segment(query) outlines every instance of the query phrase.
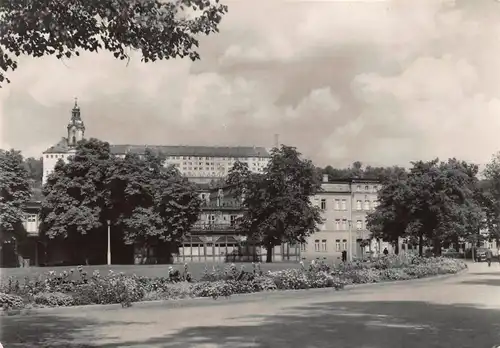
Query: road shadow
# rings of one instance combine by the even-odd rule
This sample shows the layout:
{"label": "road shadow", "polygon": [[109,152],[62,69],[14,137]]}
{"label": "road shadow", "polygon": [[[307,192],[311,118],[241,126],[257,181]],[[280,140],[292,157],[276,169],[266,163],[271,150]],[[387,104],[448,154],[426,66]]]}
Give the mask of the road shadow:
{"label": "road shadow", "polygon": [[483,285],[496,286],[500,286],[500,279],[480,279],[476,280],[469,280],[460,282],[463,284],[472,285]]}
{"label": "road shadow", "polygon": [[498,272],[491,272],[475,273],[468,273],[471,275],[488,276],[500,276],[500,268]]}
{"label": "road shadow", "polygon": [[311,306],[294,308],[282,315],[238,317],[236,312],[231,326],[217,326],[193,327],[179,331],[175,334],[139,342],[122,342],[118,344],[100,345],[107,348],[128,347],[172,348],[200,347],[241,348],[265,348],[312,347],[316,348],[347,347],[382,348],[406,348],[489,347],[500,343],[500,310],[477,308],[471,305],[440,305],[422,302],[398,302],[333,302],[318,304]]}
{"label": "road shadow", "polygon": [[[94,333],[96,328],[100,328],[112,325],[124,325],[124,322],[99,322],[81,318],[67,317],[60,315],[53,315],[31,314],[27,314],[11,316],[0,316],[1,327],[0,330],[0,341],[4,347],[15,348],[26,348],[30,347],[45,348],[52,347],[63,348],[90,348],[97,347],[91,343],[95,338]],[[80,342],[89,342],[84,344],[74,342],[76,333]],[[132,324],[136,325],[139,323],[125,323],[125,325]]]}

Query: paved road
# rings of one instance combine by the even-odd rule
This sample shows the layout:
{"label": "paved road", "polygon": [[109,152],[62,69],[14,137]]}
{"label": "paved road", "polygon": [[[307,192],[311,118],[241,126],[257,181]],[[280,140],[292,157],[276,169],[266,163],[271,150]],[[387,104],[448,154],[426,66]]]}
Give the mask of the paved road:
{"label": "paved road", "polygon": [[127,309],[101,309],[95,308],[50,310],[28,316],[10,316],[2,318],[2,342],[5,347],[115,347],[182,348],[186,347],[267,348],[295,347],[300,348],[371,348],[490,347],[500,343],[500,266],[496,263],[489,269],[486,264],[471,264],[469,272],[460,276],[437,280],[368,286],[346,291],[318,290],[241,296],[215,301],[211,299],[173,303],[163,306],[137,306]]}

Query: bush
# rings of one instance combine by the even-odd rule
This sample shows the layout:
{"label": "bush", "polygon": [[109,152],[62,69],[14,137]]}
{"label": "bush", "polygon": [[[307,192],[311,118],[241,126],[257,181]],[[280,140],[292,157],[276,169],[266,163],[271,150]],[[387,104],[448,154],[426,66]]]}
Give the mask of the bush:
{"label": "bush", "polygon": [[74,300],[71,295],[59,292],[55,292],[53,293],[39,293],[34,296],[34,302],[39,305],[49,306],[50,307],[67,306],[71,306],[74,304]]}
{"label": "bush", "polygon": [[3,309],[20,309],[24,307],[24,301],[22,297],[20,296],[3,293],[0,293],[0,304]]}
{"label": "bush", "polygon": [[307,266],[301,263],[299,268],[263,273],[259,263],[253,263],[251,271],[245,271],[244,267],[237,268],[234,264],[223,267],[214,267],[210,270],[206,269],[201,281],[193,283],[186,264],[182,273],[171,268],[167,277],[150,278],[111,272],[105,276],[96,271],[90,276],[85,273],[82,267],[58,274],[51,272],[32,278],[26,278],[23,283],[13,277],[0,284],[0,304],[5,308],[22,308],[27,301],[42,306],[64,306],[98,304],[121,304],[126,307],[138,301],[177,299],[193,297],[211,297],[215,299],[236,294],[281,290],[320,288],[328,288],[341,289],[347,284],[375,283],[384,281],[407,280],[442,274],[454,274],[466,268],[466,264],[462,260],[447,258],[430,258],[395,256],[385,256],[368,262],[355,261],[334,265],[312,262]]}

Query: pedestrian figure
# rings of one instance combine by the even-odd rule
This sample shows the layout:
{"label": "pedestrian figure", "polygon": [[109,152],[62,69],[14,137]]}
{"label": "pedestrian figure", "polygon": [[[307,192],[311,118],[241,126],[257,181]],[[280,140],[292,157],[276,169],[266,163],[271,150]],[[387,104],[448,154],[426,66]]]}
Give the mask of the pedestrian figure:
{"label": "pedestrian figure", "polygon": [[492,256],[492,251],[489,249],[487,249],[485,254],[487,262],[488,262],[488,265],[490,268],[492,259],[493,254]]}
{"label": "pedestrian figure", "polygon": [[347,251],[345,250],[343,251],[342,252],[342,262],[346,262],[347,260]]}
{"label": "pedestrian figure", "polygon": [[389,253],[387,248],[384,248],[384,249],[383,253],[386,257],[388,254]]}

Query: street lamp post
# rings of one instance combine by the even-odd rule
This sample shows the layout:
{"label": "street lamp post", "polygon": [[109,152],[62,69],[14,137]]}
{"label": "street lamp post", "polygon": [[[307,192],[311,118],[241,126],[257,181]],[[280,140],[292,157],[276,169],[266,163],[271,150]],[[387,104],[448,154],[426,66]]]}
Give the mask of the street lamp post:
{"label": "street lamp post", "polygon": [[349,240],[348,249],[348,260],[351,261],[353,260],[352,249],[352,215],[354,196],[353,189],[351,183],[351,194],[349,214],[349,222],[348,220],[349,225],[348,240]]}
{"label": "street lamp post", "polygon": [[111,243],[110,226],[110,222],[108,219],[107,224],[107,264],[108,266],[111,265]]}

